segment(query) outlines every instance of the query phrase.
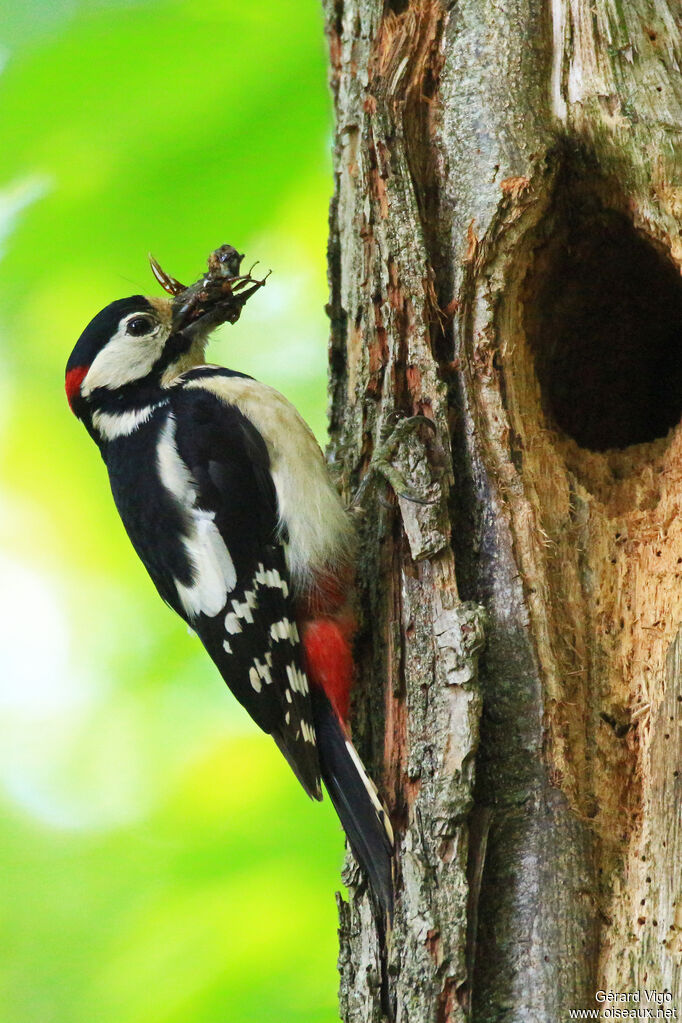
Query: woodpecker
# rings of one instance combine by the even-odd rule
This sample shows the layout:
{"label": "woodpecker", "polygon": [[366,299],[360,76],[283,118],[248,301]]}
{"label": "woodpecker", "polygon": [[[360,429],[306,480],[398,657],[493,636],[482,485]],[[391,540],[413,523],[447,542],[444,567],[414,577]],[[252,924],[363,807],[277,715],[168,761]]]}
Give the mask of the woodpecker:
{"label": "woodpecker", "polygon": [[[78,339],[65,369],[68,404],[98,446],[107,469],[114,501],[130,540],[162,598],[198,636],[227,685],[263,731],[271,735],[309,797],[321,800],[323,780],[358,862],[383,913],[391,920],[393,905],[391,822],[349,737],[349,701],[353,675],[353,530],[311,430],[291,403],[276,390],[240,372],[204,363],[208,335],[220,321],[234,322],[239,314],[238,288],[253,278],[236,278],[240,257],[220,270],[214,253],[208,276],[191,290],[169,277],[152,260],[153,273],[174,298],[133,296],[112,302],[93,318]],[[242,291],[241,304],[255,288]]]}

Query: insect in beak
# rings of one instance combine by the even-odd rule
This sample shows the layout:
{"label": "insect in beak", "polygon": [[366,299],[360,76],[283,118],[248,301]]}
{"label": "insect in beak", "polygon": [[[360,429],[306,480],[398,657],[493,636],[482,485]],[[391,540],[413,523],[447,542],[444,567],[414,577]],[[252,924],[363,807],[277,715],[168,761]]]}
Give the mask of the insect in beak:
{"label": "insect in beak", "polygon": [[157,281],[166,292],[175,296],[188,289],[184,285],[164,271],[157,260],[149,252],[148,256],[150,265],[153,273]]}
{"label": "insect in beak", "polygon": [[269,273],[259,280],[252,277],[251,272],[256,264],[245,274],[239,273],[243,256],[233,246],[223,245],[211,253],[208,260],[208,270],[198,281],[189,286],[185,286],[164,271],[156,259],[149,254],[150,266],[157,281],[166,292],[173,296],[173,330],[180,331],[208,330],[224,322],[234,323],[238,320],[246,301],[265,284]]}

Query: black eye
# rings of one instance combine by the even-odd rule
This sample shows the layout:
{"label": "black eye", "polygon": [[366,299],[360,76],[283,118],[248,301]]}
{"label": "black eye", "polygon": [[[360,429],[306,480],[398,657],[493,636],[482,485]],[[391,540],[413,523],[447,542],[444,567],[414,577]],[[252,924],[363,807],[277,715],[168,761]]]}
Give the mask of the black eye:
{"label": "black eye", "polygon": [[126,333],[136,337],[142,336],[151,332],[156,325],[154,320],[149,316],[142,315],[136,316],[129,320],[126,326]]}

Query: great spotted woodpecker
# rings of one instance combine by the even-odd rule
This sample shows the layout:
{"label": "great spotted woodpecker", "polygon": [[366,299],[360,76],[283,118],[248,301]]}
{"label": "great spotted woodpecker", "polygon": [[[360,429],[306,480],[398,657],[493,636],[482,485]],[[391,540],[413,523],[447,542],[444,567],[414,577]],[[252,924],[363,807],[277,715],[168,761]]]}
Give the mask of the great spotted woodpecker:
{"label": "great spotted woodpecker", "polygon": [[263,730],[271,735],[309,796],[321,800],[320,777],[324,782],[355,854],[384,913],[392,915],[392,831],[387,815],[349,737],[347,723],[353,671],[352,638],[353,531],[312,433],[295,408],[278,391],[245,375],[203,362],[208,335],[218,322],[237,319],[240,308],[227,284],[228,302],[222,305],[205,287],[198,297],[153,266],[156,275],[176,299],[135,296],[112,302],[92,319],[81,335],[66,365],[66,390],[69,404],[98,446],[108,471],[114,500],[129,537],[162,598],[196,632],[229,688]]}

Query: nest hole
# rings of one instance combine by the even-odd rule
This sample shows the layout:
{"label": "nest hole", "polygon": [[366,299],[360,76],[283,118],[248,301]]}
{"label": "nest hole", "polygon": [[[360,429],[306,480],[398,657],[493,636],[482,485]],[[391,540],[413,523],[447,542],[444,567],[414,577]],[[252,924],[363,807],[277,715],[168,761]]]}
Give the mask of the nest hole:
{"label": "nest hole", "polygon": [[551,422],[585,448],[595,451],[624,448],[664,437],[682,416],[682,280],[676,266],[650,239],[638,232],[623,213],[574,196],[557,205],[545,222],[524,286],[525,329],[532,349],[545,412]]}

